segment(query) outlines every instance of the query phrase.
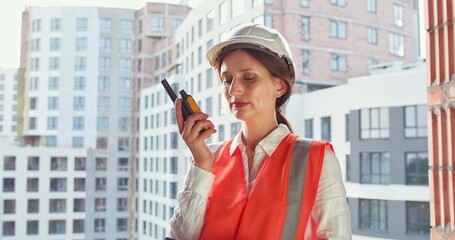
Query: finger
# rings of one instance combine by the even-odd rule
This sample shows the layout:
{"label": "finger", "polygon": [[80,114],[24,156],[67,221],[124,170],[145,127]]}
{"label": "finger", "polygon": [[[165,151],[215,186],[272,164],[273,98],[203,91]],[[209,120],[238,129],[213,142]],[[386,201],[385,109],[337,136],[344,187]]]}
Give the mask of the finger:
{"label": "finger", "polygon": [[202,134],[200,134],[198,138],[204,139],[204,140],[210,137],[212,137],[210,136],[217,132],[218,131],[214,128],[210,128],[206,129]]}
{"label": "finger", "polygon": [[200,135],[205,131],[209,129],[214,129],[215,126],[213,124],[210,120],[198,120],[194,125],[191,130],[189,134],[185,135],[186,139],[190,141],[198,140]]}
{"label": "finger", "polygon": [[176,121],[179,131],[180,134],[182,134],[184,127],[184,121],[182,113],[182,109],[181,106],[182,106],[181,102],[181,98],[177,98],[175,102],[175,113]]}
{"label": "finger", "polygon": [[[182,135],[185,138],[187,136],[193,135],[195,137],[199,135],[193,134],[192,133],[193,129],[196,123],[200,122],[198,121],[205,121],[203,120],[207,119],[208,115],[202,112],[196,112],[189,116],[186,121],[183,128]],[[200,129],[196,131],[198,132],[203,128],[199,128]]]}

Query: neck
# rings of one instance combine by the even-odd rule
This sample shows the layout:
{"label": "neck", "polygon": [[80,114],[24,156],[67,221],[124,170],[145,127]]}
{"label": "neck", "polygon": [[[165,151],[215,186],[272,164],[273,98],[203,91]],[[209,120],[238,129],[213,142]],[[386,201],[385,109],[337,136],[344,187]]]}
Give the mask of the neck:
{"label": "neck", "polygon": [[258,143],[263,139],[271,132],[278,127],[278,124],[276,118],[274,118],[269,121],[253,122],[249,122],[247,121],[243,122],[242,136],[242,140],[245,145],[246,148],[253,151],[254,153],[254,150]]}

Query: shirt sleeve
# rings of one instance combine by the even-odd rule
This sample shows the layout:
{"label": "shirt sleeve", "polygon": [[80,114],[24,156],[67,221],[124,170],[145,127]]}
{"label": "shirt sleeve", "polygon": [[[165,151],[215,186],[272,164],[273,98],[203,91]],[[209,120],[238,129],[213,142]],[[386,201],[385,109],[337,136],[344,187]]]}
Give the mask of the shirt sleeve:
{"label": "shirt sleeve", "polygon": [[174,239],[183,240],[190,239],[198,239],[201,232],[205,217],[208,195],[214,180],[215,176],[211,173],[195,166],[191,163],[186,179],[184,189],[179,192],[177,196],[178,204],[174,209],[174,214],[170,220],[171,236]]}
{"label": "shirt sleeve", "polygon": [[351,239],[352,237],[350,221],[350,214],[346,198],[346,194],[343,182],[339,163],[334,153],[328,148],[325,149],[325,157],[315,202],[305,234],[305,239],[313,239],[315,235],[317,239]]}

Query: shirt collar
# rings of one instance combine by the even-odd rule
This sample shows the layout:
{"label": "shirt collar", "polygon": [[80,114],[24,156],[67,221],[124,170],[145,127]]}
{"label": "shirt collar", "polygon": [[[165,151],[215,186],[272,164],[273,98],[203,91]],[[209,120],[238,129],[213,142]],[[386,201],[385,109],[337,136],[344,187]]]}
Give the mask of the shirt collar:
{"label": "shirt collar", "polygon": [[[257,144],[262,148],[262,150],[269,156],[273,155],[272,154],[276,149],[280,143],[290,132],[289,128],[284,124],[279,124],[277,128],[275,129]],[[242,152],[244,148],[244,145],[242,141],[242,130],[240,130],[238,134],[234,137],[233,141],[230,147],[230,156],[232,156],[236,149],[239,148]]]}

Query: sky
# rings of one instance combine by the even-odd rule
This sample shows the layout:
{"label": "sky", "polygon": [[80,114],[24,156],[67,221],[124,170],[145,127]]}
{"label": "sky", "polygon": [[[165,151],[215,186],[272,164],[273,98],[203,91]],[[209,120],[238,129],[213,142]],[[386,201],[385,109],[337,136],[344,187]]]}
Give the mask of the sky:
{"label": "sky", "polygon": [[[3,0],[0,4],[0,67],[5,68],[19,68],[20,48],[21,13],[28,6],[89,6],[112,7],[138,9],[145,6],[145,2],[165,2],[177,4],[181,2],[181,0],[152,0],[148,1],[140,0],[11,0],[13,1]],[[192,7],[196,7],[201,0],[189,0],[189,5]],[[421,46],[424,46],[424,36],[422,31],[421,38]],[[425,49],[423,48],[421,53],[424,58],[425,55]],[[423,4],[423,0],[419,0],[419,4]],[[423,14],[421,14],[421,24],[423,20]],[[420,29],[423,29],[422,23],[421,25]]]}

